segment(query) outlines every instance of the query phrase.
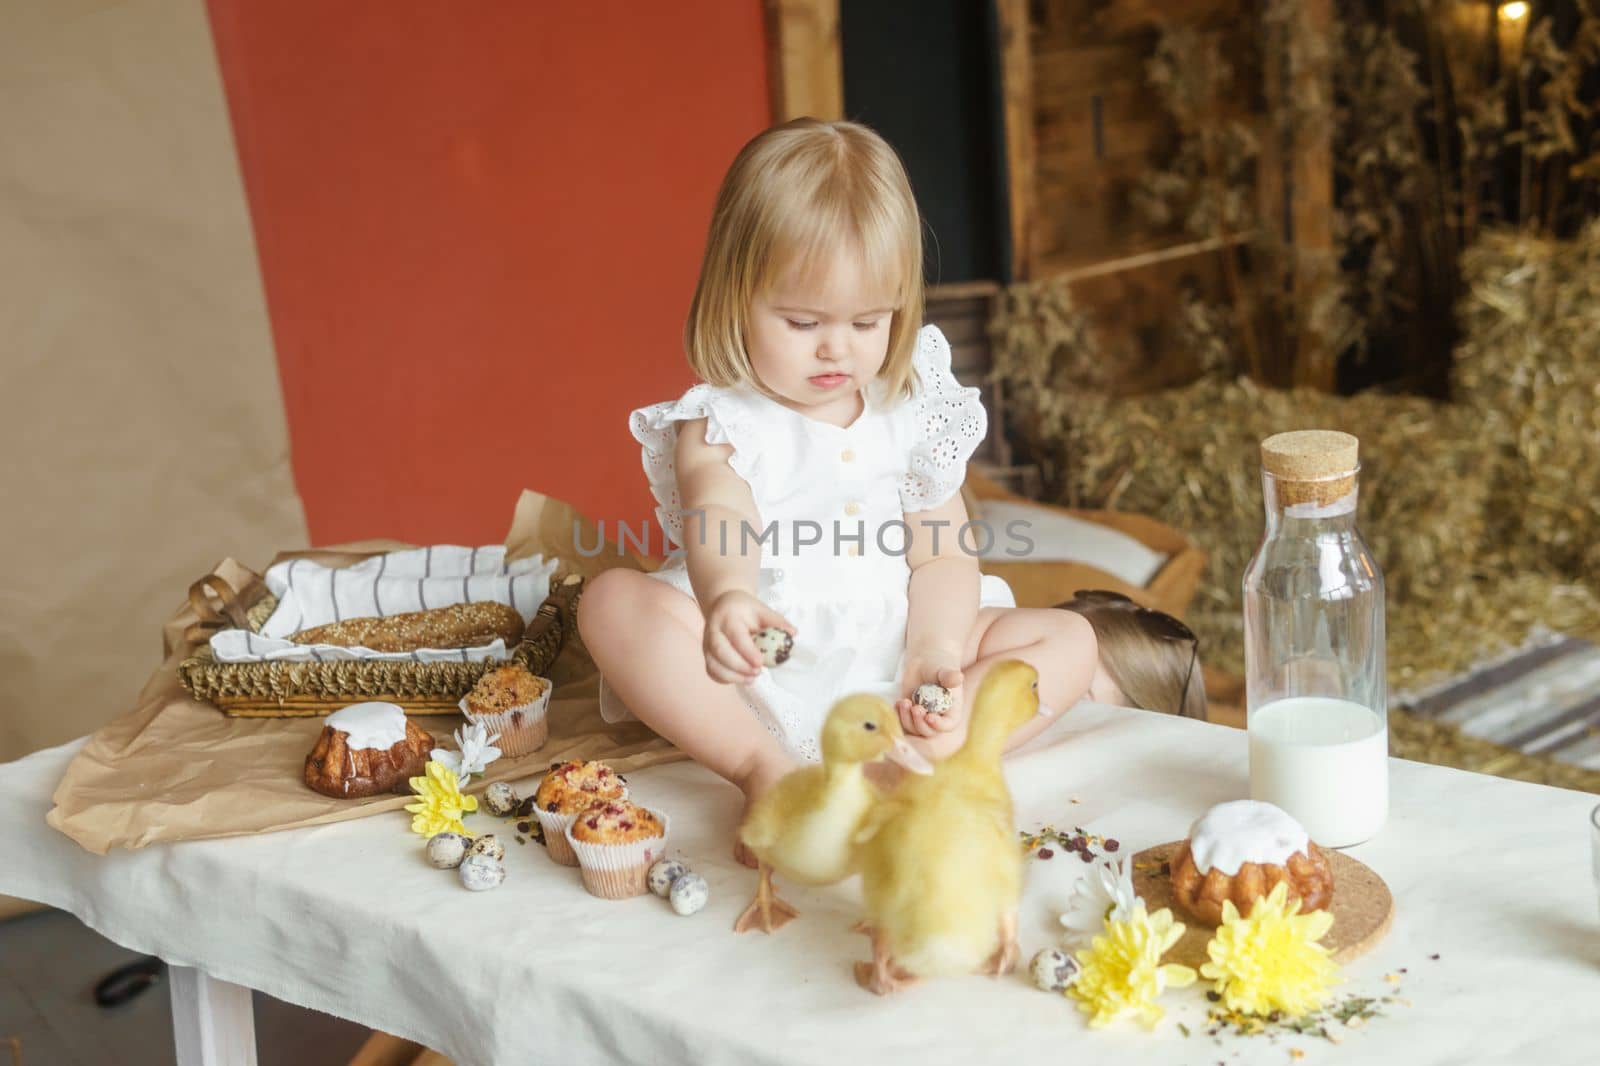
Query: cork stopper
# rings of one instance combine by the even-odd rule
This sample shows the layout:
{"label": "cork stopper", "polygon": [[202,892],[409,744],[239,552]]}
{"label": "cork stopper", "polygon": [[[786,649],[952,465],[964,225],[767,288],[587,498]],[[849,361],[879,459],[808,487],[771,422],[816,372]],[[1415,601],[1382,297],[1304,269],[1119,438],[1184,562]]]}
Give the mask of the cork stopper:
{"label": "cork stopper", "polygon": [[1338,431],[1308,430],[1276,434],[1261,443],[1262,468],[1277,480],[1278,505],[1285,507],[1308,503],[1323,507],[1354,492],[1360,442],[1355,436]]}

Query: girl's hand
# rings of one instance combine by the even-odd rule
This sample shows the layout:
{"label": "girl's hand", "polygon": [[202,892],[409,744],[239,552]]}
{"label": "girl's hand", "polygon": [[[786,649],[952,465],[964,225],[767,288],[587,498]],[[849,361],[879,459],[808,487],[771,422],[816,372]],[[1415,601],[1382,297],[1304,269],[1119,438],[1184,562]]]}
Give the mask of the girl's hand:
{"label": "girl's hand", "polygon": [[706,613],[703,642],[707,673],[714,681],[727,684],[746,684],[755,680],[763,668],[762,657],[753,640],[754,633],[769,626],[780,628],[793,638],[796,634],[795,627],[748,592],[733,590],[719,596]]}
{"label": "girl's hand", "polygon": [[[923,737],[931,737],[954,730],[960,725],[965,711],[962,695],[963,673],[960,667],[960,649],[924,648],[908,650],[900,681],[902,696],[895,704],[903,729],[907,734]],[[921,705],[913,702],[912,697],[918,687],[925,683],[939,684],[951,692],[952,706],[949,712],[941,715],[928,714]]]}

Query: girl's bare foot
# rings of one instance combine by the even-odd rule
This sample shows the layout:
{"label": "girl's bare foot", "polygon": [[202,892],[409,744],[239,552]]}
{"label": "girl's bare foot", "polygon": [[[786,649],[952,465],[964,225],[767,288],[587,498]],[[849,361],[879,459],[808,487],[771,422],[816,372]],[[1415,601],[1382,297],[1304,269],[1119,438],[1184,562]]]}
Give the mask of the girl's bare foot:
{"label": "girl's bare foot", "polygon": [[[757,799],[769,789],[774,783],[795,768],[794,764],[787,762],[779,762],[758,767],[740,782],[739,786],[744,794],[745,801],[740,818],[741,827]],[[758,860],[738,836],[736,831],[734,857],[737,862],[751,869],[758,868]]]}

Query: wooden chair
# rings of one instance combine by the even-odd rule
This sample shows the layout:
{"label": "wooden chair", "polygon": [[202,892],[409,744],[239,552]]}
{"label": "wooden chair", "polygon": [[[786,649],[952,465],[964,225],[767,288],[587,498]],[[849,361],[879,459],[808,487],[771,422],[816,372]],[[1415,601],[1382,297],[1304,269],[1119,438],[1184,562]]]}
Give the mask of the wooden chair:
{"label": "wooden chair", "polygon": [[981,508],[984,500],[1006,501],[1031,505],[1111,528],[1168,557],[1146,587],[1136,587],[1086,563],[1070,562],[983,560],[979,569],[1005,579],[1021,607],[1051,607],[1071,597],[1077,590],[1091,588],[1118,591],[1144,605],[1182,619],[1191,603],[1206,562],[1206,555],[1175,529],[1155,519],[1130,512],[1065,508],[1030,500],[1003,488],[970,463],[963,492]]}

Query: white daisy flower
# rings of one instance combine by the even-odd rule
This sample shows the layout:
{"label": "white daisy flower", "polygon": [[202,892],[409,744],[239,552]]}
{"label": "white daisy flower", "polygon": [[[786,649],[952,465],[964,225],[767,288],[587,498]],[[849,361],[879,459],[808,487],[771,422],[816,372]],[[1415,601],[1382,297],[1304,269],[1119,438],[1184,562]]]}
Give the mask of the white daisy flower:
{"label": "white daisy flower", "polygon": [[1093,937],[1103,932],[1106,920],[1124,921],[1130,918],[1138,900],[1131,882],[1131,866],[1126,860],[1098,859],[1075,885],[1066,910],[1059,918],[1066,931],[1062,941],[1071,944],[1089,945]]}
{"label": "white daisy flower", "polygon": [[499,739],[499,734],[489,735],[483,723],[475,722],[468,725],[464,732],[458,729],[453,735],[459,750],[453,751],[437,748],[432,750],[430,757],[455,773],[459,784],[464,787],[471,774],[482,775],[488,765],[500,757],[503,752],[492,744]]}

